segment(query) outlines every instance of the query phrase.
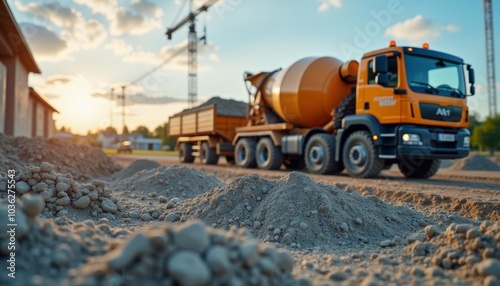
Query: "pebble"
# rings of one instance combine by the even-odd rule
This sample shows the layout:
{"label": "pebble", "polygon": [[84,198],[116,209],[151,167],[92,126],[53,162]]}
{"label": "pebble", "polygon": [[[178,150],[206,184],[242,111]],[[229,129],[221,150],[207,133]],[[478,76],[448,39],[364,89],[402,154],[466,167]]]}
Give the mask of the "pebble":
{"label": "pebble", "polygon": [[180,285],[191,286],[203,285],[207,285],[210,280],[211,276],[210,271],[208,267],[202,260],[199,254],[193,251],[186,250],[175,252],[169,261],[167,267],[170,274]]}
{"label": "pebble", "polygon": [[94,191],[89,192],[88,197],[93,201],[97,200],[98,198],[98,193],[95,189]]}
{"label": "pebble", "polygon": [[229,260],[229,251],[223,246],[216,245],[209,248],[206,255],[206,259],[208,264],[212,270],[216,275],[224,275],[230,271],[231,267],[231,263]]}
{"label": "pebble", "polygon": [[101,207],[103,211],[112,213],[116,213],[117,211],[117,207],[111,200],[107,198],[103,198],[101,202]]}
{"label": "pebble", "polygon": [[349,227],[348,227],[347,223],[343,222],[340,224],[340,229],[345,232],[348,232],[349,231]]}
{"label": "pebble", "polygon": [[149,241],[146,235],[142,233],[137,233],[120,248],[113,251],[107,263],[110,268],[117,270],[122,268],[128,265],[137,257],[150,251],[150,247]]}
{"label": "pebble", "polygon": [[84,209],[88,207],[91,201],[90,197],[88,196],[83,196],[77,200],[73,202],[73,205],[75,208]]}
{"label": "pebble", "polygon": [[182,200],[182,199],[175,197],[177,198],[172,198],[170,201],[171,203],[176,204],[180,203]]}
{"label": "pebble", "polygon": [[61,206],[65,206],[69,204],[70,204],[70,198],[66,196],[67,197],[63,197],[56,200],[56,205]]}
{"label": "pebble", "polygon": [[22,195],[23,207],[23,211],[27,214],[29,218],[35,218],[41,213],[45,206],[45,202],[41,196],[27,194],[23,196]]}
{"label": "pebble", "polygon": [[164,196],[159,196],[158,199],[159,202],[162,203],[166,203],[168,202],[168,198]]}
{"label": "pebble", "polygon": [[484,260],[476,265],[477,272],[481,275],[486,276],[491,275],[495,276],[500,279],[500,262],[498,259],[490,258],[489,258]]}
{"label": "pebble", "polygon": [[69,185],[63,182],[58,182],[60,183],[57,183],[56,187],[56,191],[59,192],[65,192],[69,189]]}
{"label": "pebble", "polygon": [[396,244],[391,240],[385,240],[381,241],[379,245],[384,248],[387,247],[393,246]]}
{"label": "pebble", "polygon": [[49,202],[53,195],[53,191],[49,189],[47,189],[41,193],[41,195],[45,202]]}
{"label": "pebble", "polygon": [[18,181],[20,182],[16,182],[15,187],[18,193],[20,194],[24,194],[28,192],[31,188],[29,184],[24,181]]}
{"label": "pebble", "polygon": [[141,216],[141,220],[148,222],[149,221],[152,219],[150,214],[149,213],[145,213]]}
{"label": "pebble", "polygon": [[287,272],[291,272],[293,268],[294,261],[294,257],[288,252],[284,251],[279,251],[276,256],[276,263],[279,268],[283,271]]}
{"label": "pebble", "polygon": [[203,253],[210,243],[209,235],[206,233],[204,225],[200,221],[196,221],[190,224],[185,225],[174,234],[174,241],[177,246],[181,249],[193,250],[200,253]]}
{"label": "pebble", "polygon": [[249,267],[253,266],[257,261],[259,256],[258,249],[258,244],[259,243],[251,241],[253,242],[247,242],[243,244],[239,247],[239,251],[242,259],[245,265]]}
{"label": "pebble", "polygon": [[179,220],[179,216],[174,213],[170,213],[165,217],[165,221],[170,222],[175,222]]}
{"label": "pebble", "polygon": [[433,225],[429,225],[424,228],[424,232],[429,240],[433,238],[435,236],[439,235],[441,232],[439,228],[437,226]]}
{"label": "pebble", "polygon": [[53,170],[54,170],[54,165],[53,165],[48,162],[43,162],[40,164],[40,168],[42,172],[49,173]]}

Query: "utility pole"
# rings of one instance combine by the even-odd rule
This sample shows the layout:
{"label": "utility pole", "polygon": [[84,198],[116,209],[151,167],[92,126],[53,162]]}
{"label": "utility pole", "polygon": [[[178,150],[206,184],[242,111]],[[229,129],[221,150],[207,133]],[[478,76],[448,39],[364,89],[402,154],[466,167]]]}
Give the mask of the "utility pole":
{"label": "utility pole", "polygon": [[497,114],[496,87],[495,69],[494,46],[493,18],[492,7],[492,0],[483,0],[484,10],[485,39],[487,68],[487,90],[488,94],[489,114],[490,117],[495,117]]}
{"label": "utility pole", "polygon": [[119,95],[118,98],[121,99],[122,103],[122,133],[125,129],[126,124],[125,121],[125,104],[126,106],[125,90],[126,86],[124,84],[122,87],[121,85],[122,91],[122,95]]}
{"label": "utility pole", "polygon": [[113,104],[114,92],[114,88],[111,88],[110,95],[110,127],[113,127]]}

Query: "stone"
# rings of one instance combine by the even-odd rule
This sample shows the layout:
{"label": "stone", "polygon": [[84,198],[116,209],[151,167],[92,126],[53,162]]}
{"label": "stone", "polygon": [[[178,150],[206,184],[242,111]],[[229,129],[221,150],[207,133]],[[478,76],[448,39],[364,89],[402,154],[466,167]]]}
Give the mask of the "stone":
{"label": "stone", "polygon": [[56,191],[59,192],[65,192],[69,189],[69,185],[65,183],[61,182],[57,183],[56,187]]}
{"label": "stone", "polygon": [[118,270],[130,264],[135,258],[139,256],[150,252],[150,246],[148,238],[145,234],[141,233],[137,233],[130,239],[120,248],[114,250],[110,255],[110,257],[107,262],[107,265],[112,269]]}
{"label": "stone", "polygon": [[94,191],[89,192],[88,197],[93,201],[97,200],[98,198],[98,193],[95,189]]}
{"label": "stone", "polygon": [[117,207],[111,200],[107,198],[103,198],[101,202],[101,207],[104,212],[116,213],[117,211]]}
{"label": "stone", "polygon": [[429,225],[424,228],[424,232],[427,237],[429,240],[433,238],[435,236],[439,235],[441,233],[438,227],[434,225]]}
{"label": "stone", "polygon": [[292,271],[294,262],[294,258],[293,257],[289,252],[285,251],[279,251],[276,256],[276,264],[282,271],[290,273]]}
{"label": "stone", "polygon": [[478,273],[483,276],[487,276],[492,275],[498,278],[500,278],[500,261],[497,259],[492,258],[488,258],[477,264],[476,267]]}
{"label": "stone", "polygon": [[48,173],[50,173],[53,169],[54,171],[54,165],[53,165],[48,162],[42,162],[40,165],[41,172]]}
{"label": "stone", "polygon": [[20,182],[16,182],[15,187],[18,193],[20,194],[24,194],[31,190],[31,188],[29,184],[24,181],[18,181]]}
{"label": "stone", "polygon": [[73,202],[73,206],[76,208],[80,209],[84,209],[88,207],[91,201],[90,197],[88,196],[83,196],[77,200]]}
{"label": "stone", "polygon": [[229,253],[228,249],[222,246],[216,245],[209,248],[206,255],[206,260],[213,273],[220,276],[224,275],[230,271],[231,267],[231,263],[229,259]]}
{"label": "stone", "polygon": [[174,234],[174,241],[178,248],[182,249],[193,250],[200,253],[203,253],[210,243],[209,237],[205,230],[203,223],[199,221],[195,221],[189,224],[186,224]]}
{"label": "stone", "polygon": [[28,217],[32,219],[37,217],[43,210],[45,206],[45,202],[43,198],[40,196],[36,196],[28,194],[22,196],[23,206],[22,205],[23,210],[28,216]]}
{"label": "stone", "polygon": [[147,222],[151,220],[151,215],[149,213],[145,213],[141,216],[141,220],[145,221]]}
{"label": "stone", "polygon": [[179,216],[174,213],[170,213],[165,217],[165,221],[170,222],[175,222],[179,220]]}
{"label": "stone", "polygon": [[254,241],[250,241],[240,245],[239,249],[240,255],[243,261],[244,265],[248,266],[249,267],[253,266],[257,261],[259,257],[258,248],[258,243]]}
{"label": "stone", "polygon": [[158,199],[159,202],[162,203],[167,203],[168,201],[168,199],[164,196],[159,196]]}
{"label": "stone", "polygon": [[53,195],[53,190],[49,189],[44,190],[41,194],[41,195],[45,202],[49,202],[51,199]]}
{"label": "stone", "polygon": [[59,206],[65,206],[69,204],[70,204],[70,198],[66,196],[67,197],[63,197],[56,200],[56,205]]}
{"label": "stone", "polygon": [[204,285],[208,285],[211,278],[211,274],[209,268],[202,260],[200,254],[193,251],[187,250],[182,250],[174,253],[168,263],[167,268],[169,273],[180,285],[191,286]]}

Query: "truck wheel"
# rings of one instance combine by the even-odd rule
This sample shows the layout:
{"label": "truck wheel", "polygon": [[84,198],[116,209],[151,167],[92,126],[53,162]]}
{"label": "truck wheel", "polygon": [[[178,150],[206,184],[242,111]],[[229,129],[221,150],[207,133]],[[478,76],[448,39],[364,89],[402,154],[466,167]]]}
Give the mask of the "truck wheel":
{"label": "truck wheel", "polygon": [[356,94],[352,93],[343,99],[339,105],[335,110],[334,118],[333,119],[334,125],[334,129],[337,130],[341,128],[342,126],[342,121],[344,117],[348,115],[355,114],[355,106]]}
{"label": "truck wheel", "polygon": [[300,156],[296,157],[289,157],[285,158],[283,164],[284,162],[285,167],[290,170],[302,170],[305,168],[305,164],[304,157]]}
{"label": "truck wheel", "polygon": [[201,162],[206,165],[213,165],[217,164],[219,157],[216,153],[215,148],[210,148],[208,142],[203,142],[201,146],[200,159]]}
{"label": "truck wheel", "polygon": [[245,168],[252,168],[256,167],[256,159],[255,155],[256,149],[256,141],[251,138],[243,138],[238,141],[235,147],[235,162],[237,166]]}
{"label": "truck wheel", "polygon": [[265,137],[260,139],[256,147],[256,160],[258,168],[268,170],[275,170],[279,169],[283,162],[283,156],[279,147],[275,146],[271,138]]}
{"label": "truck wheel", "polygon": [[441,160],[437,159],[424,160],[421,164],[413,164],[408,161],[398,163],[398,166],[402,174],[407,178],[423,178],[425,179],[435,175],[439,168]]}
{"label": "truck wheel", "polygon": [[235,159],[234,156],[230,156],[226,155],[225,158],[227,163],[231,165],[233,165],[235,163]]}
{"label": "truck wheel", "polygon": [[183,142],[185,143],[181,143],[179,147],[179,158],[180,162],[185,163],[191,163],[194,161],[194,157],[192,154],[192,147],[189,143]]}
{"label": "truck wheel", "polygon": [[329,174],[335,172],[339,168],[338,163],[334,161],[334,151],[335,147],[333,137],[332,135],[321,133],[312,136],[309,140],[306,145],[305,154],[305,163],[308,171],[315,174]]}
{"label": "truck wheel", "polygon": [[370,137],[370,133],[366,131],[357,131],[350,135],[345,142],[343,149],[343,161],[346,169],[350,176],[361,178],[372,178],[377,177],[384,166],[384,161],[378,158],[377,152]]}

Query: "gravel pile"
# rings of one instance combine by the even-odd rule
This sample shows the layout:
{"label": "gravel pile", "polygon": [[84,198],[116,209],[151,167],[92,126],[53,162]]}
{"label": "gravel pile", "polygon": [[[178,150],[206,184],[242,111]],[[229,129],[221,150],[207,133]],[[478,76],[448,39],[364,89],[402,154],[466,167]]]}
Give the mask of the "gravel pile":
{"label": "gravel pile", "polygon": [[141,159],[133,162],[127,167],[119,172],[113,175],[112,178],[115,180],[121,180],[126,179],[143,170],[147,170],[156,168],[162,166],[157,162],[145,159]]}
{"label": "gravel pile", "polygon": [[500,166],[490,160],[486,157],[477,154],[459,160],[449,167],[450,170],[461,170],[482,171],[500,171]]}
{"label": "gravel pile", "polygon": [[493,223],[489,221],[485,221],[478,227],[467,224],[452,224],[443,231],[436,226],[432,225],[427,226],[424,230],[414,236],[414,242],[406,248],[416,262],[438,267],[444,269],[450,269],[456,271],[461,277],[475,277],[483,281],[483,285],[500,285],[500,223]]}
{"label": "gravel pile", "polygon": [[[16,233],[15,250],[8,248],[8,226],[4,223],[0,224],[1,254],[2,258],[0,264],[5,275],[0,275],[0,285],[62,285],[68,274],[68,270],[77,267],[87,261],[88,257],[103,255],[109,251],[112,240],[118,241],[127,235],[128,231],[124,229],[112,229],[104,218],[97,225],[92,221],[74,222],[65,217],[46,220],[40,220],[39,216],[45,205],[44,199],[38,195],[24,194],[21,200],[17,200],[16,215]],[[10,255],[11,251],[15,251],[15,259],[16,275],[14,280],[6,275],[7,259]],[[0,217],[3,222],[7,221],[8,205],[0,205]]]}
{"label": "gravel pile", "polygon": [[[143,169],[126,178],[118,179],[109,185],[116,191],[128,191],[136,195],[149,195],[155,192],[155,197],[163,196],[170,199],[176,197],[181,199],[192,198],[204,193],[222,184],[216,177],[208,175],[195,169],[177,165],[169,167],[161,166],[154,168]],[[127,168],[123,171],[127,172]]]}
{"label": "gravel pile", "polygon": [[[44,202],[44,207],[41,214],[46,218],[57,217],[79,214],[83,212],[97,216],[105,212],[111,218],[121,209],[111,190],[107,188],[105,182],[101,181],[95,180],[90,183],[79,183],[73,178],[71,173],[63,174],[56,172],[54,165],[44,162],[37,166],[26,167],[18,173],[15,179],[16,192],[20,198],[28,194],[33,194],[40,195]],[[2,192],[2,197],[6,196],[7,184],[6,177],[0,180],[0,192]]]}
{"label": "gravel pile", "polygon": [[256,175],[252,175],[237,179],[225,187],[219,187],[196,198],[184,201],[165,213],[165,219],[171,221],[197,218],[214,227],[228,230],[233,226],[249,228],[254,236],[265,242],[274,242],[294,248],[312,248],[330,250],[343,246],[377,245],[388,247],[397,244],[405,234],[411,233],[432,222],[420,214],[406,207],[392,205],[385,203],[375,196],[362,196],[355,191],[346,192],[330,185],[318,184],[302,173],[293,172],[282,179],[273,181],[266,180]]}
{"label": "gravel pile", "polygon": [[86,181],[90,179],[106,176],[120,170],[120,167],[116,164],[98,148],[82,145],[72,143],[65,140],[55,139],[16,137],[7,136],[0,133],[0,172],[6,173],[10,169],[20,169],[25,166],[29,165],[33,165],[37,166],[43,162],[50,162],[58,166],[61,173],[71,173],[75,179],[82,181]]}
{"label": "gravel pile", "polygon": [[491,161],[496,164],[500,166],[500,156],[494,156],[490,158]]}
{"label": "gravel pile", "polygon": [[135,233],[125,242],[118,245],[109,253],[103,257],[92,258],[83,266],[72,272],[72,285],[178,285],[191,286],[214,285],[298,285],[290,274],[294,264],[293,256],[289,252],[279,250],[269,245],[263,245],[249,238],[241,231],[222,232],[205,227],[201,222],[197,221],[182,225],[175,226],[168,224],[156,227],[148,231]]}
{"label": "gravel pile", "polygon": [[230,99],[225,99],[218,97],[213,97],[208,100],[200,105],[193,108],[184,110],[183,112],[196,110],[207,106],[215,104],[217,109],[217,114],[220,115],[227,116],[242,117],[246,117],[247,109],[247,103]]}

